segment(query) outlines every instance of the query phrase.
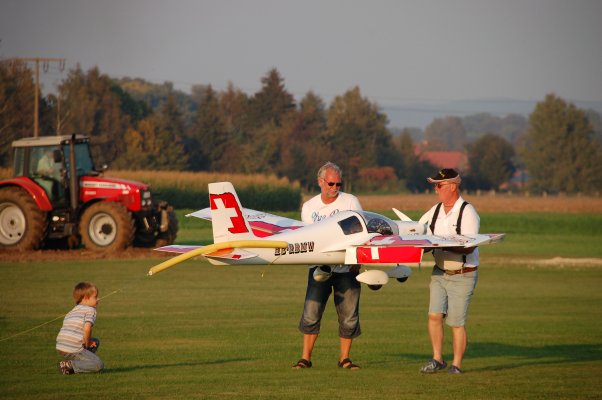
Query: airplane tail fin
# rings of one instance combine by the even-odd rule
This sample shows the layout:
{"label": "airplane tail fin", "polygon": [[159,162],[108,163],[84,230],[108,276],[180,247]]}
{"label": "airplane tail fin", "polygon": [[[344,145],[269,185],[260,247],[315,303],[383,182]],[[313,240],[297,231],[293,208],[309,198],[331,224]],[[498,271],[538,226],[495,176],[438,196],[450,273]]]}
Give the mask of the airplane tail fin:
{"label": "airplane tail fin", "polygon": [[409,217],[394,207],[393,210],[400,220],[401,221],[395,221],[398,226],[400,235],[415,234],[427,234],[427,226],[414,221]]}
{"label": "airplane tail fin", "polygon": [[240,202],[233,185],[229,182],[219,182],[217,183],[209,183],[209,199],[211,214],[214,243],[237,240],[253,240],[258,238],[253,233],[249,224],[244,214],[243,208]]}

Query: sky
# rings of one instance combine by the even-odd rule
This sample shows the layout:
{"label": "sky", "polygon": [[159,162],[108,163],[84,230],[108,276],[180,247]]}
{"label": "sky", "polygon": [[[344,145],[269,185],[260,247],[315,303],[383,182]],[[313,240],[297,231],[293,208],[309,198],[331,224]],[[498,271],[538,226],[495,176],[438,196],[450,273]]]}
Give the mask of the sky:
{"label": "sky", "polygon": [[357,85],[363,95],[381,106],[436,103],[461,100],[504,99],[539,101],[552,92],[569,101],[602,101],[602,0],[592,0],[217,0],[0,0],[0,58],[27,57],[66,58],[65,70],[61,71],[58,63],[50,63],[42,78],[47,91],[66,77],[68,70],[79,64],[85,70],[98,65],[100,72],[115,77],[142,78],[155,83],[172,82],[175,88],[189,92],[193,84],[210,84],[217,90],[225,90],[229,83],[251,95],[259,90],[262,79],[272,67],[280,72],[287,90],[299,100],[310,90],[319,95],[327,102]]}

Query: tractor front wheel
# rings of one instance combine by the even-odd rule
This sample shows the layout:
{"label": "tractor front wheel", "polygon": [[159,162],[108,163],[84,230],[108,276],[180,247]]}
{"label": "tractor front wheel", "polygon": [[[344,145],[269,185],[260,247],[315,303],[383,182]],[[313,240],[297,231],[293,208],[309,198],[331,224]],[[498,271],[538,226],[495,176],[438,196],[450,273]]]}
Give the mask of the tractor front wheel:
{"label": "tractor front wheel", "polygon": [[90,250],[111,252],[125,249],[132,243],[135,231],[133,218],[125,206],[120,203],[104,201],[96,203],[87,208],[83,213],[80,223],[80,233],[84,246]]}

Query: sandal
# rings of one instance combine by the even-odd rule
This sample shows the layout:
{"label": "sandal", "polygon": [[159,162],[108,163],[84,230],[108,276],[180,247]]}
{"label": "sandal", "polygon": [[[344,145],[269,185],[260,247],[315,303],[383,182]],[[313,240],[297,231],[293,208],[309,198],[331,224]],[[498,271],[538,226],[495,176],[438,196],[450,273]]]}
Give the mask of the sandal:
{"label": "sandal", "polygon": [[346,358],[338,363],[338,367],[345,369],[349,369],[353,370],[362,368],[360,366],[355,364],[348,358]]}
{"label": "sandal", "polygon": [[293,369],[302,369],[311,368],[312,366],[312,362],[308,360],[301,358],[297,363],[292,366]]}

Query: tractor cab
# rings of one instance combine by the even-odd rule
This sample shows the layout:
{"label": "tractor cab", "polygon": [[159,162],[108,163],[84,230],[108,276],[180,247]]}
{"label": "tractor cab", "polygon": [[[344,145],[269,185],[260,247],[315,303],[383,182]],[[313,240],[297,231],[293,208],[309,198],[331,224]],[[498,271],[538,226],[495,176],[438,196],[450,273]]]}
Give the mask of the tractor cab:
{"label": "tractor cab", "polygon": [[28,177],[44,189],[51,203],[56,206],[67,206],[69,201],[71,169],[70,164],[70,142],[74,140],[76,183],[83,175],[98,175],[94,168],[89,149],[88,138],[79,136],[51,136],[21,139],[13,142],[14,152],[14,176]]}

